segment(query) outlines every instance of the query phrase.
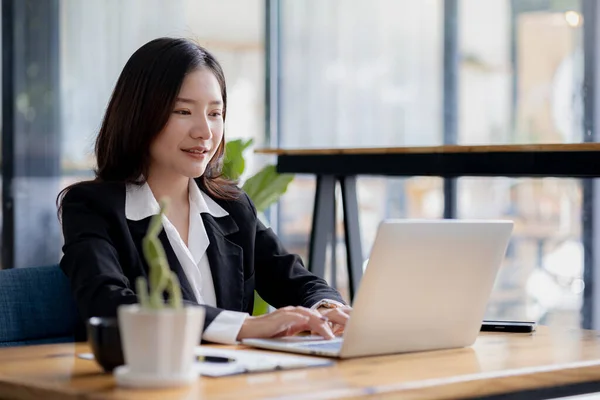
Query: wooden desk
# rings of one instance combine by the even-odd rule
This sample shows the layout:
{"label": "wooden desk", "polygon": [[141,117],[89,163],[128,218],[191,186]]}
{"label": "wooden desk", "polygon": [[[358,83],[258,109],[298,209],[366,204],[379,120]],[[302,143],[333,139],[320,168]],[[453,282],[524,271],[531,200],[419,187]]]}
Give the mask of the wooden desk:
{"label": "wooden desk", "polygon": [[331,367],[245,375],[222,378],[202,377],[190,388],[149,391],[116,388],[111,374],[103,374],[95,362],[77,358],[75,354],[90,351],[86,344],[53,345],[0,349],[0,397],[15,399],[206,399],[256,399],[260,398],[301,399],[325,398],[330,399],[365,397],[376,393],[380,398],[431,399],[477,397],[528,390],[527,398],[536,399],[558,391],[560,386],[569,385],[562,394],[600,390],[600,371],[600,332],[575,330],[559,331],[541,328],[534,335],[518,334],[482,334],[473,347],[458,349],[339,361]]}
{"label": "wooden desk", "polygon": [[345,240],[348,264],[349,290],[351,300],[357,291],[362,274],[363,255],[360,234],[356,188],[356,177],[360,175],[402,176],[437,176],[447,178],[474,176],[499,177],[548,177],[593,178],[600,177],[600,165],[599,161],[600,143],[464,146],[459,145],[422,147],[310,149],[258,149],[257,154],[277,155],[277,168],[280,173],[315,174],[317,179],[312,227],[309,245],[308,269],[319,276],[324,278],[327,244],[331,242],[335,224],[335,185],[340,182],[344,222]]}

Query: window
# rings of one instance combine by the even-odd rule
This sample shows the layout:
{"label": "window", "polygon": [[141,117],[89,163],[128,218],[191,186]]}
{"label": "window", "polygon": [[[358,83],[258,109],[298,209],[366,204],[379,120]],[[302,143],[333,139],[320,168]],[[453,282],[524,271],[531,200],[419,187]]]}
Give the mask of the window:
{"label": "window", "polygon": [[[282,1],[280,18],[281,98],[279,144],[283,147],[373,147],[439,145],[445,143],[444,111],[456,112],[458,144],[513,144],[581,142],[584,138],[582,124],[583,38],[580,0],[552,1],[520,0],[460,0],[455,15],[443,7],[451,2],[394,0],[343,2],[290,1]],[[502,218],[515,220],[515,231],[487,311],[488,318],[531,318],[547,323],[579,327],[583,288],[582,191],[579,179],[459,178],[455,187],[443,189],[442,179],[417,177],[408,179],[360,177],[358,187],[364,255],[369,254],[378,221],[386,217],[441,218],[444,214],[444,195],[457,197],[457,218]],[[281,203],[281,235],[291,248],[306,257],[314,193],[314,178],[299,176]],[[444,54],[448,41],[456,41],[458,52],[457,93],[451,93],[458,103],[444,106]],[[345,253],[340,245],[335,257],[338,285],[345,290]],[[457,35],[444,37],[445,17],[458,20]]]}
{"label": "window", "polygon": [[[285,0],[281,3],[281,99],[279,140],[282,147],[338,147],[434,145],[441,144],[441,42],[441,2],[428,0],[418,2],[381,0],[349,2],[342,0],[321,1],[317,0]],[[377,224],[384,216],[440,218],[443,204],[440,178],[387,179],[375,177],[359,179],[358,190],[364,253],[368,254]],[[279,233],[290,250],[299,253],[306,259],[315,185],[313,177],[297,176],[280,205],[281,220]],[[339,290],[346,296],[345,252],[341,240],[336,252]]]}
{"label": "window", "polygon": [[259,144],[264,140],[264,3],[260,0],[225,0],[217,2],[202,0],[58,0],[37,3],[36,8],[24,2],[13,2],[18,9],[14,22],[15,50],[28,49],[15,52],[15,121],[14,139],[15,173],[11,178],[14,195],[14,225],[5,214],[3,221],[4,236],[14,242],[3,241],[15,259],[3,267],[54,264],[59,261],[62,236],[56,214],[55,200],[59,190],[74,182],[91,178],[94,165],[93,146],[105,109],[118,76],[129,56],[144,43],[161,36],[184,37],[194,39],[214,53],[223,66],[228,86],[228,113],[226,132],[228,138],[255,138]]}
{"label": "window", "polygon": [[[491,0],[484,3],[476,0],[461,0],[459,10],[460,65],[459,107],[459,144],[504,144],[581,142],[583,138],[582,111],[583,53],[581,4],[578,0],[555,2]],[[583,288],[582,206],[581,182],[575,179],[460,178],[457,186],[459,218],[503,218],[515,220],[515,227],[510,248],[500,273],[488,310],[488,318],[512,319],[532,319],[544,324],[579,327]]]}

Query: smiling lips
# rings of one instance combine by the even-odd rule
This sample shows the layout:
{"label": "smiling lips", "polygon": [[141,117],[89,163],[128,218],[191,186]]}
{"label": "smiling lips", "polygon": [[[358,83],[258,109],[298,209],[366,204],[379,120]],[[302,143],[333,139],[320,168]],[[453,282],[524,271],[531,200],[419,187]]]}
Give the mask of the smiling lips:
{"label": "smiling lips", "polygon": [[181,149],[189,155],[195,158],[201,159],[206,157],[209,153],[209,149],[207,147],[199,146],[198,146],[186,149]]}

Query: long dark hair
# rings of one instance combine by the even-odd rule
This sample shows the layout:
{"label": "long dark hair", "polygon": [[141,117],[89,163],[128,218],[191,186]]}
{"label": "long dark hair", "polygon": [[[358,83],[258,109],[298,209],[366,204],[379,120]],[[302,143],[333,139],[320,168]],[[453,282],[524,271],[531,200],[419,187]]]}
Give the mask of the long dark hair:
{"label": "long dark hair", "polygon": [[[201,46],[188,39],[172,38],[160,38],[151,41],[139,48],[129,59],[119,77],[109,102],[95,145],[95,152],[97,164],[95,181],[132,183],[141,184],[140,177],[147,176],[150,163],[150,145],[167,123],[186,74],[201,68],[207,68],[214,74],[220,85],[223,102],[222,116],[225,121],[227,106],[227,98],[225,78],[222,68],[213,55]],[[204,174],[197,180],[203,190],[213,197],[225,200],[232,200],[238,197],[240,192],[235,183],[222,177],[221,169],[225,146],[224,136],[214,156],[209,163]],[[57,201],[60,205],[68,187],[59,194]]]}

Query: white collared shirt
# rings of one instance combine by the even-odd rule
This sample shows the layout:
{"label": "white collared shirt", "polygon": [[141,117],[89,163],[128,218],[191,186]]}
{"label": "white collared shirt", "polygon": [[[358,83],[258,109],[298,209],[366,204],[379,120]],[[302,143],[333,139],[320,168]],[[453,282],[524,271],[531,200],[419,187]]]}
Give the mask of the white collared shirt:
{"label": "white collared shirt", "polygon": [[[196,297],[198,303],[216,307],[216,297],[213,279],[206,251],[210,242],[200,213],[207,213],[216,218],[227,216],[227,212],[212,199],[200,190],[196,183],[190,179],[189,190],[189,201],[190,205],[189,220],[188,245],[185,244],[174,225],[164,215],[162,221],[165,232],[176,256],[183,269]],[[240,312],[225,310],[220,313],[204,331],[203,339],[211,342],[227,344],[235,344],[239,332],[248,314]],[[158,214],[160,207],[148,184],[144,182],[141,186],[129,184],[126,188],[126,200],[125,211],[127,219],[136,221]]]}

